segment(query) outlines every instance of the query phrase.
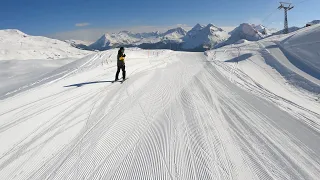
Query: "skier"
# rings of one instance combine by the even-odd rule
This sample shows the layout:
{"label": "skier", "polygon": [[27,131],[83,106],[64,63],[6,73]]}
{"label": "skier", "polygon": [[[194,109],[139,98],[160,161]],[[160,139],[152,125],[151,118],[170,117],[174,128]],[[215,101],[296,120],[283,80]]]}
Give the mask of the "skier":
{"label": "skier", "polygon": [[118,81],[119,79],[118,77],[120,72],[120,68],[122,70],[122,74],[123,82],[126,78],[125,64],[125,60],[124,62],[126,55],[124,53],[124,47],[121,47],[119,51],[118,50],[117,61],[117,71],[115,77],[115,81]]}

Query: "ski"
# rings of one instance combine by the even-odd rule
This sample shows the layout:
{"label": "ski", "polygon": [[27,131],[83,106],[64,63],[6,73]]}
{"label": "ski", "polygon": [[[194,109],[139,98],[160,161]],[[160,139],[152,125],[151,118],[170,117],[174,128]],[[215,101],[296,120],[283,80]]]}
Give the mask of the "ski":
{"label": "ski", "polygon": [[126,78],[122,80],[121,83],[121,84],[125,82],[128,78]]}
{"label": "ski", "polygon": [[118,80],[114,80],[114,81],[111,82],[113,83],[118,82],[122,82]]}
{"label": "ski", "polygon": [[122,80],[118,79],[120,80],[116,80],[112,81],[112,83],[119,82],[122,84],[122,83],[128,79],[127,77],[126,79]]}

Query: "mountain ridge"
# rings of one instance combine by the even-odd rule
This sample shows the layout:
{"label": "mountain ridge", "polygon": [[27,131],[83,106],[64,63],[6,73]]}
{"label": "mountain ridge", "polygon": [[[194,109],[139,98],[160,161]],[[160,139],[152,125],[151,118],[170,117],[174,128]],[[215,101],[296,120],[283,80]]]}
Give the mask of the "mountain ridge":
{"label": "mountain ridge", "polygon": [[4,30],[0,30],[0,60],[25,60],[32,59],[34,60],[39,59],[44,60],[42,59],[50,60],[54,59],[73,58],[77,58],[82,57],[91,53],[90,51],[83,51],[76,48],[69,43],[60,40],[54,39],[49,38],[41,36],[32,36],[25,33],[19,30],[15,29],[6,29]]}

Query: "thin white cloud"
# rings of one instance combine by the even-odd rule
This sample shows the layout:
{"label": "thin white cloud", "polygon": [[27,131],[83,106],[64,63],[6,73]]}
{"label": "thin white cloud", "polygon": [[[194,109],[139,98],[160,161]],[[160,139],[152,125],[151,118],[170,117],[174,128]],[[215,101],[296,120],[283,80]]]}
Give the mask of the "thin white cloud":
{"label": "thin white cloud", "polygon": [[182,27],[190,27],[186,24],[178,24],[175,26]]}
{"label": "thin white cloud", "polygon": [[74,25],[77,27],[82,27],[89,26],[91,24],[89,23],[78,23]]}
{"label": "thin white cloud", "polygon": [[63,40],[72,40],[70,39],[76,40],[91,41],[95,41],[105,33],[108,32],[106,29],[96,29],[90,28],[92,29],[79,29],[70,31],[58,32],[53,34],[47,35],[48,37]]}

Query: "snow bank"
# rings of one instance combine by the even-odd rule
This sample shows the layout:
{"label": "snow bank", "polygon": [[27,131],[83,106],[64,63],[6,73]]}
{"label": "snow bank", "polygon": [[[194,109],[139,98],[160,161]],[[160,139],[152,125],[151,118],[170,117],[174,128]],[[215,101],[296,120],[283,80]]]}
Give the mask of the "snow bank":
{"label": "snow bank", "polygon": [[[298,27],[293,26],[293,27],[288,28],[288,32],[291,33],[297,31],[301,29],[302,28]],[[279,35],[283,34],[283,30],[281,30],[279,31],[275,32],[271,35]]]}
{"label": "snow bank", "polygon": [[242,39],[238,41],[234,44],[242,44],[250,42],[244,39]]}
{"label": "snow bank", "polygon": [[292,56],[292,58],[290,58],[291,62],[296,66],[307,73],[318,79],[320,79],[320,25],[313,25],[315,26],[303,28],[305,29],[293,35],[280,42],[280,44],[285,53],[290,53],[288,54]]}
{"label": "snow bank", "polygon": [[65,42],[59,40],[38,36],[31,36],[24,33],[18,30],[12,29],[6,30],[0,30],[0,60],[9,60],[16,59],[20,60],[33,59],[51,59],[74,58],[80,58],[86,56],[92,52],[87,51],[83,51],[73,47],[69,44]]}
{"label": "snow bank", "polygon": [[37,81],[47,74],[54,70],[71,62],[75,59],[63,59],[59,60],[50,61],[36,60],[0,60],[0,98],[9,92],[11,92],[20,88],[27,85]]}

